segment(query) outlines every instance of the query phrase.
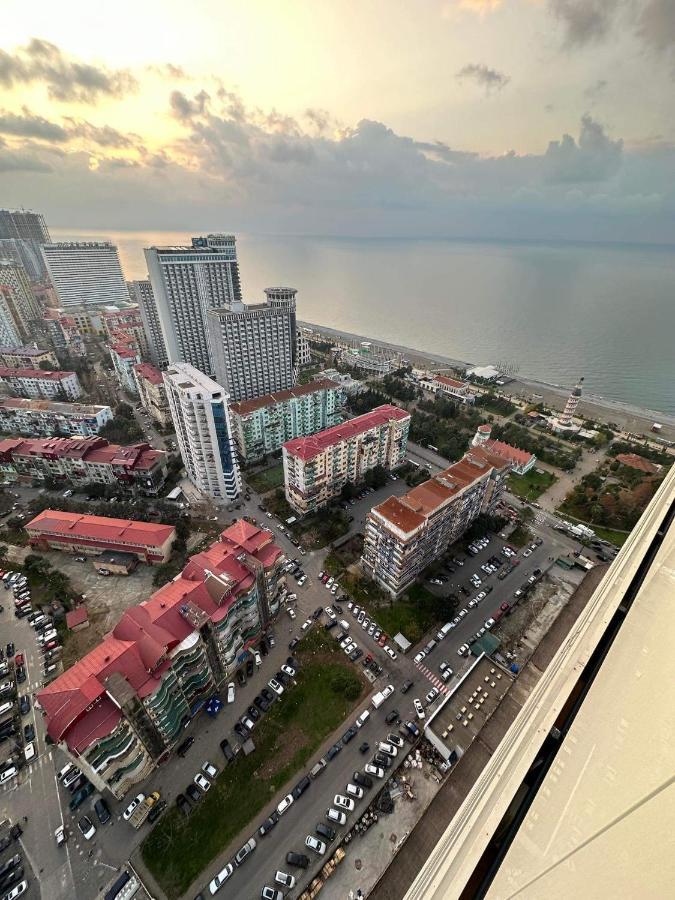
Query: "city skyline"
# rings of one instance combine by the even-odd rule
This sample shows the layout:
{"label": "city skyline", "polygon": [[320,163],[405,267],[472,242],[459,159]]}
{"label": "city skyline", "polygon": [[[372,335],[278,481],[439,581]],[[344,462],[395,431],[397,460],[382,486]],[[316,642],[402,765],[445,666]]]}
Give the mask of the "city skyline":
{"label": "city skyline", "polygon": [[347,17],[343,3],[320,9],[306,3],[294,3],[292,13],[264,2],[230,5],[226,13],[198,7],[188,19],[150,2],[139,9],[122,2],[103,34],[79,2],[70,3],[71,17],[41,4],[39,34],[26,24],[17,3],[9,3],[0,54],[4,104],[0,116],[0,183],[7,205],[39,207],[54,228],[221,230],[295,233],[429,235],[675,242],[673,216],[674,130],[670,116],[675,38],[672,7],[664,0],[633,4],[623,0],[447,0],[436,3],[372,3]]}

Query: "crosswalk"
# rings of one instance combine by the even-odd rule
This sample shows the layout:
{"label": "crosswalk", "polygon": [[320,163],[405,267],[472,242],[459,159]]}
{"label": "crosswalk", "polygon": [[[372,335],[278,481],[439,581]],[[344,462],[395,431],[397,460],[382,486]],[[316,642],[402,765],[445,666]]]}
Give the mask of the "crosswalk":
{"label": "crosswalk", "polygon": [[442,680],[442,679],[421,663],[415,663],[416,668],[431,682],[433,686],[437,688],[441,693],[445,694],[449,693],[449,688]]}

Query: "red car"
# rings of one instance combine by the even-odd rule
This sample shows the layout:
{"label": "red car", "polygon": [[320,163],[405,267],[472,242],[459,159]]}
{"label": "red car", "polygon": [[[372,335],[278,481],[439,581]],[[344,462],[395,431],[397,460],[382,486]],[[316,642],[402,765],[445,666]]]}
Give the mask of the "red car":
{"label": "red car", "polygon": [[387,634],[383,632],[378,641],[379,646],[383,647],[386,642],[387,642],[388,638]]}
{"label": "red car", "polygon": [[24,655],[22,652],[15,655],[15,664],[18,668],[18,666],[22,666],[25,664]]}

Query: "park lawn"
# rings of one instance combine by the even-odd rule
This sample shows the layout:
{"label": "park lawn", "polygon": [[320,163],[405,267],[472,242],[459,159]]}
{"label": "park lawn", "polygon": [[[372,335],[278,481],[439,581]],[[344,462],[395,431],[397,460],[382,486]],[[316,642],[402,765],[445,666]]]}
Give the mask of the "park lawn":
{"label": "park lawn", "polygon": [[[295,650],[301,665],[296,681],[261,719],[252,736],[256,749],[248,757],[240,753],[235,762],[225,768],[187,819],[174,807],[161,818],[141,847],[142,858],[166,896],[172,900],[183,894],[190,885],[258,814],[288,780],[295,776],[320,744],[349,714],[366,690],[358,669],[346,660],[336,643],[322,630],[314,628]],[[352,684],[351,691],[336,692],[330,684],[340,674],[344,684]]]}
{"label": "park lawn", "polygon": [[433,626],[439,622],[434,606],[437,602],[436,596],[420,584],[415,584],[405,592],[402,598],[395,600],[385,598],[377,586],[371,583],[365,588],[362,579],[346,575],[340,582],[347,593],[375,619],[380,627],[391,637],[400,632],[412,643],[416,643]]}
{"label": "park lawn", "polygon": [[254,474],[246,475],[246,480],[252,489],[260,494],[264,494],[281,486],[284,484],[284,478],[283,463],[278,464]]}
{"label": "park lawn", "polygon": [[508,478],[508,490],[513,494],[525,500],[531,501],[535,500],[558,480],[554,474],[543,470],[538,471],[533,467],[529,472],[522,476],[511,474]]}

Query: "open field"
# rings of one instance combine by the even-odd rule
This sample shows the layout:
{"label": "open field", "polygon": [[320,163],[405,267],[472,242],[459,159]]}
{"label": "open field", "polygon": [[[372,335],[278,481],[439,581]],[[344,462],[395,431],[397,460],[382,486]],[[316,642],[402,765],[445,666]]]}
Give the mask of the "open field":
{"label": "open field", "polygon": [[508,485],[507,489],[513,494],[525,500],[532,501],[536,499],[557,481],[556,476],[552,473],[542,470],[539,472],[534,468],[522,476],[510,474],[508,478]]}
{"label": "open field", "polygon": [[245,476],[246,481],[250,485],[252,489],[261,494],[264,494],[281,486],[284,484],[284,480],[283,463],[278,464],[264,470]]}
{"label": "open field", "polygon": [[257,815],[283,785],[295,776],[324,739],[344,720],[364,692],[364,684],[357,668],[348,662],[335,643],[321,630],[314,629],[295,650],[302,667],[296,677],[297,684],[288,687],[283,695],[262,718],[252,735],[256,750],[248,756],[240,754],[235,762],[223,770],[187,820],[175,807],[162,817],[142,846],[143,860],[169,899],[179,897],[199,875]]}

